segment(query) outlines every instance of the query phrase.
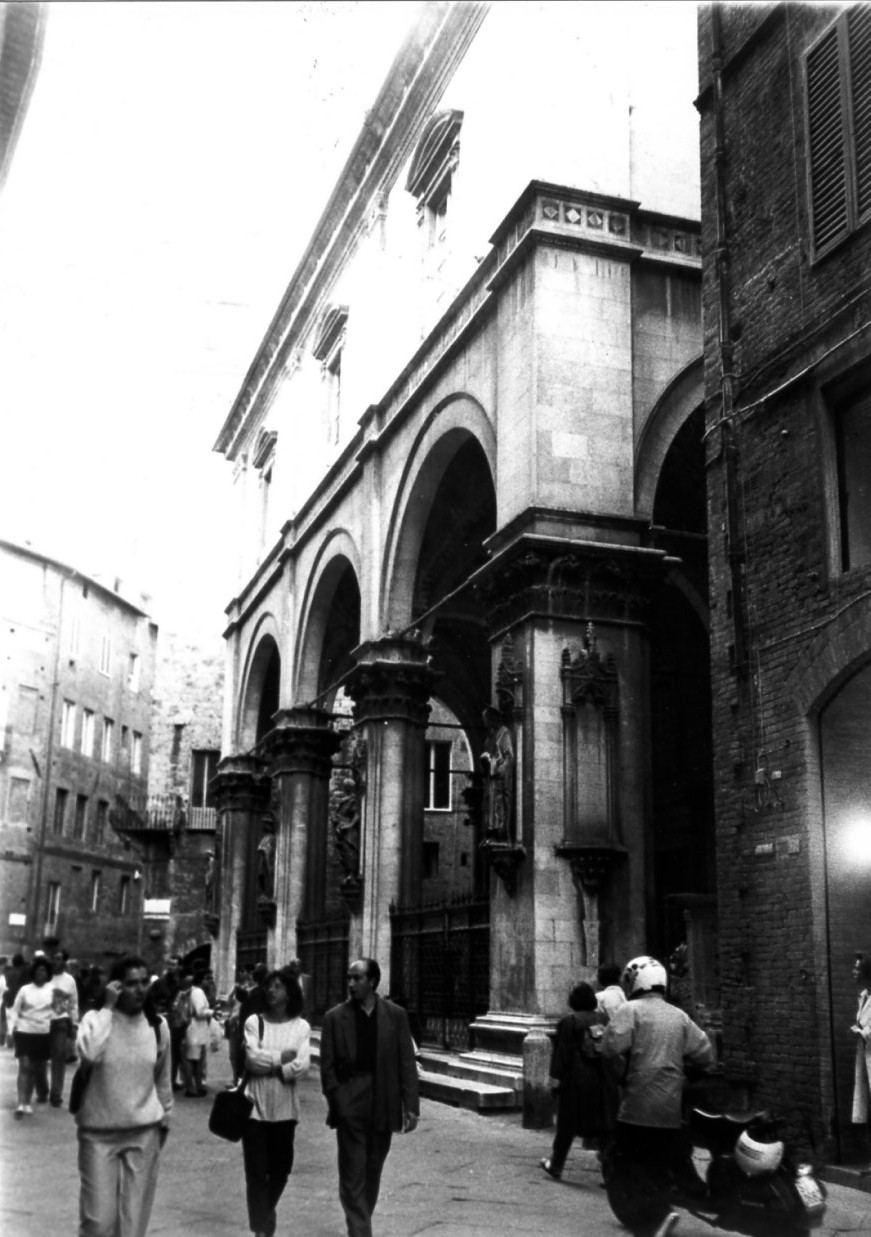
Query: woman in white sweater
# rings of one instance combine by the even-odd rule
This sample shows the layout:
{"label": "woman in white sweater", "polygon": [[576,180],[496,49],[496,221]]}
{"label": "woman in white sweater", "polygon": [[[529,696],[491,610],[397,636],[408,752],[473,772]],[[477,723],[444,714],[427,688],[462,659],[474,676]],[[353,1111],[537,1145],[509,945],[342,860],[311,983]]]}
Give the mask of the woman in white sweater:
{"label": "woman in white sweater", "polygon": [[43,1099],[48,1097],[47,1067],[50,1051],[50,1027],[53,1009],[51,978],[51,966],[46,956],[39,956],[31,967],[31,981],[20,988],[13,1003],[10,1020],[18,1065],[16,1118],[20,1119],[33,1113],[31,1102],[38,1075]]}
{"label": "woman in white sweater", "polygon": [[114,965],[103,1008],[86,1012],[81,1021],[77,1041],[79,1055],[89,1075],[77,1114],[81,1187],[79,1237],[145,1237],[157,1182],[159,1154],[167,1133],[172,1103],[169,1032],[165,1020],[153,1012],[147,1002],[149,972],[142,958],[124,957]]}
{"label": "woman in white sweater", "polygon": [[275,970],[265,979],[266,1012],[249,1016],[244,1027],[248,1094],[255,1104],[242,1138],[250,1230],[258,1237],[272,1237],[276,1227],[276,1206],[282,1195],[293,1164],[295,1131],[299,1115],[296,1081],[308,1072],[310,1064],[310,1026],[300,1015],[304,1000],[298,979],[289,971]]}

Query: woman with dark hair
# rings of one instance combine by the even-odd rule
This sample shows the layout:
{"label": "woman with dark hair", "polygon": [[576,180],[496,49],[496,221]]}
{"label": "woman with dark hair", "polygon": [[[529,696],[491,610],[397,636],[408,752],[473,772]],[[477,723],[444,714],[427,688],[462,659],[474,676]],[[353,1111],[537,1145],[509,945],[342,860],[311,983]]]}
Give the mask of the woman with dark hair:
{"label": "woman with dark hair", "polygon": [[248,1016],[244,1026],[245,1057],[248,1094],[255,1104],[242,1138],[249,1225],[256,1237],[272,1237],[276,1227],[276,1207],[282,1195],[293,1165],[295,1129],[300,1117],[296,1081],[307,1073],[310,1065],[310,1026],[300,1015],[303,1007],[302,989],[296,976],[286,969],[270,971],[264,982],[265,1010]]}
{"label": "woman with dark hair", "polygon": [[48,1090],[47,1065],[50,1055],[50,1029],[53,1007],[51,980],[52,970],[48,958],[42,955],[34,960],[30,973],[30,982],[23,984],[19,989],[12,1007],[10,1018],[18,1067],[16,1120],[33,1113],[31,1102],[35,1085],[39,1088],[40,1095],[47,1099]]}
{"label": "woman with dark hair", "polygon": [[554,1179],[560,1180],[567,1155],[576,1136],[599,1140],[613,1123],[609,1120],[606,1084],[598,1046],[607,1017],[597,1007],[596,995],[590,984],[581,981],[573,987],[567,999],[571,1012],[558,1021],[554,1038],[550,1071],[553,1092],[557,1099],[557,1121],[551,1156],[540,1161],[542,1169]]}
{"label": "woman with dark hair", "polygon": [[859,988],[857,1015],[850,1031],[856,1038],[852,1122],[863,1127],[864,1154],[867,1160],[869,1151],[867,1130],[871,1105],[871,956],[857,952],[853,967],[853,977]]}

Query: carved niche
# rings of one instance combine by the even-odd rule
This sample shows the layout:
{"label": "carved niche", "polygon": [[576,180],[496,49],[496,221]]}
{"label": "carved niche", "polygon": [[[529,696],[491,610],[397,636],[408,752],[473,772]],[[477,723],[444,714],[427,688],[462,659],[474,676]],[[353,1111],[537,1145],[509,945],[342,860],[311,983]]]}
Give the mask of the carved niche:
{"label": "carved niche", "polygon": [[613,655],[601,656],[594,624],[587,625],[583,647],[574,654],[568,649],[563,650],[561,672],[563,691],[562,709],[564,733],[564,838],[567,846],[595,843],[607,845],[619,842],[618,783],[619,685],[617,669]]}

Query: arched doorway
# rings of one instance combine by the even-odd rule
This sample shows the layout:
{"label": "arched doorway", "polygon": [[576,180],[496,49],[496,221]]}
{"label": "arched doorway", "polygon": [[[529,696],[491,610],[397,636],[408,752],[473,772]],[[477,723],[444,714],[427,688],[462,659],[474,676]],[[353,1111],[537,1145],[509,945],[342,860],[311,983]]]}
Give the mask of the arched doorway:
{"label": "arched doorway", "polygon": [[238,747],[242,750],[250,750],[261,741],[272,727],[272,720],[279,707],[281,675],[281,657],[275,637],[267,632],[259,637],[251,659],[246,679],[238,723]]}
{"label": "arched doorway", "polygon": [[481,443],[465,429],[453,428],[438,439],[419,472],[407,504],[397,560],[413,568],[405,585],[408,622],[430,637],[436,684],[423,750],[425,796],[419,905],[397,907],[393,915],[391,974],[393,987],[417,1017],[420,1032],[425,1041],[455,1048],[468,1048],[468,1025],[487,1010],[489,999],[489,929],[488,872],[480,857],[480,824],[465,797],[485,743],[482,714],[491,697],[491,650],[482,609],[474,589],[465,585],[486,560],[485,543],[496,528],[496,497],[489,463]]}
{"label": "arched doorway", "polygon": [[333,759],[328,789],[327,829],[310,835],[306,867],[306,897],[303,912],[297,923],[297,945],[304,972],[310,977],[308,999],[310,1012],[318,1017],[344,996],[349,944],[348,855],[342,844],[342,830],[348,801],[359,814],[365,789],[364,770],[365,753],[353,721],[350,701],[342,683],[354,666],[353,650],[360,644],[361,597],[357,573],[349,555],[353,547],[334,536],[328,544],[326,555],[332,554],[316,574],[309,605],[305,607],[297,698],[333,714],[330,725],[343,739]]}
{"label": "arched doorway", "polygon": [[707,626],[708,589],[707,520],[702,407],[698,407],[681,425],[666,452],[656,488],[652,519],[656,544],[681,560],[653,602],[650,625],[651,651],[651,732],[653,885],[649,917],[652,930],[648,948],[664,957],[675,956],[676,987],[685,979],[690,1001],[717,1005],[715,846],[709,636]]}

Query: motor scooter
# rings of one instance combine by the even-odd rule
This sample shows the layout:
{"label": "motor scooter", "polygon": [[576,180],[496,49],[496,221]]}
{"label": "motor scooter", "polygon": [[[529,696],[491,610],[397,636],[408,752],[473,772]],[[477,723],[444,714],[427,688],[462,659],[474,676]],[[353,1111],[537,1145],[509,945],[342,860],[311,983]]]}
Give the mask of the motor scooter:
{"label": "motor scooter", "polygon": [[716,1227],[760,1237],[799,1237],[821,1225],[826,1208],[826,1187],[816,1179],[811,1165],[794,1161],[778,1136],[777,1122],[765,1111],[737,1114],[708,1112],[698,1108],[690,1108],[685,1126],[688,1148],[704,1149],[711,1157],[700,1173],[697,1163],[688,1157],[681,1170],[656,1171],[633,1160],[615,1146],[604,1151],[602,1163],[604,1182],[610,1207],[617,1219],[637,1237],[649,1237],[668,1228],[667,1218],[677,1207]]}

